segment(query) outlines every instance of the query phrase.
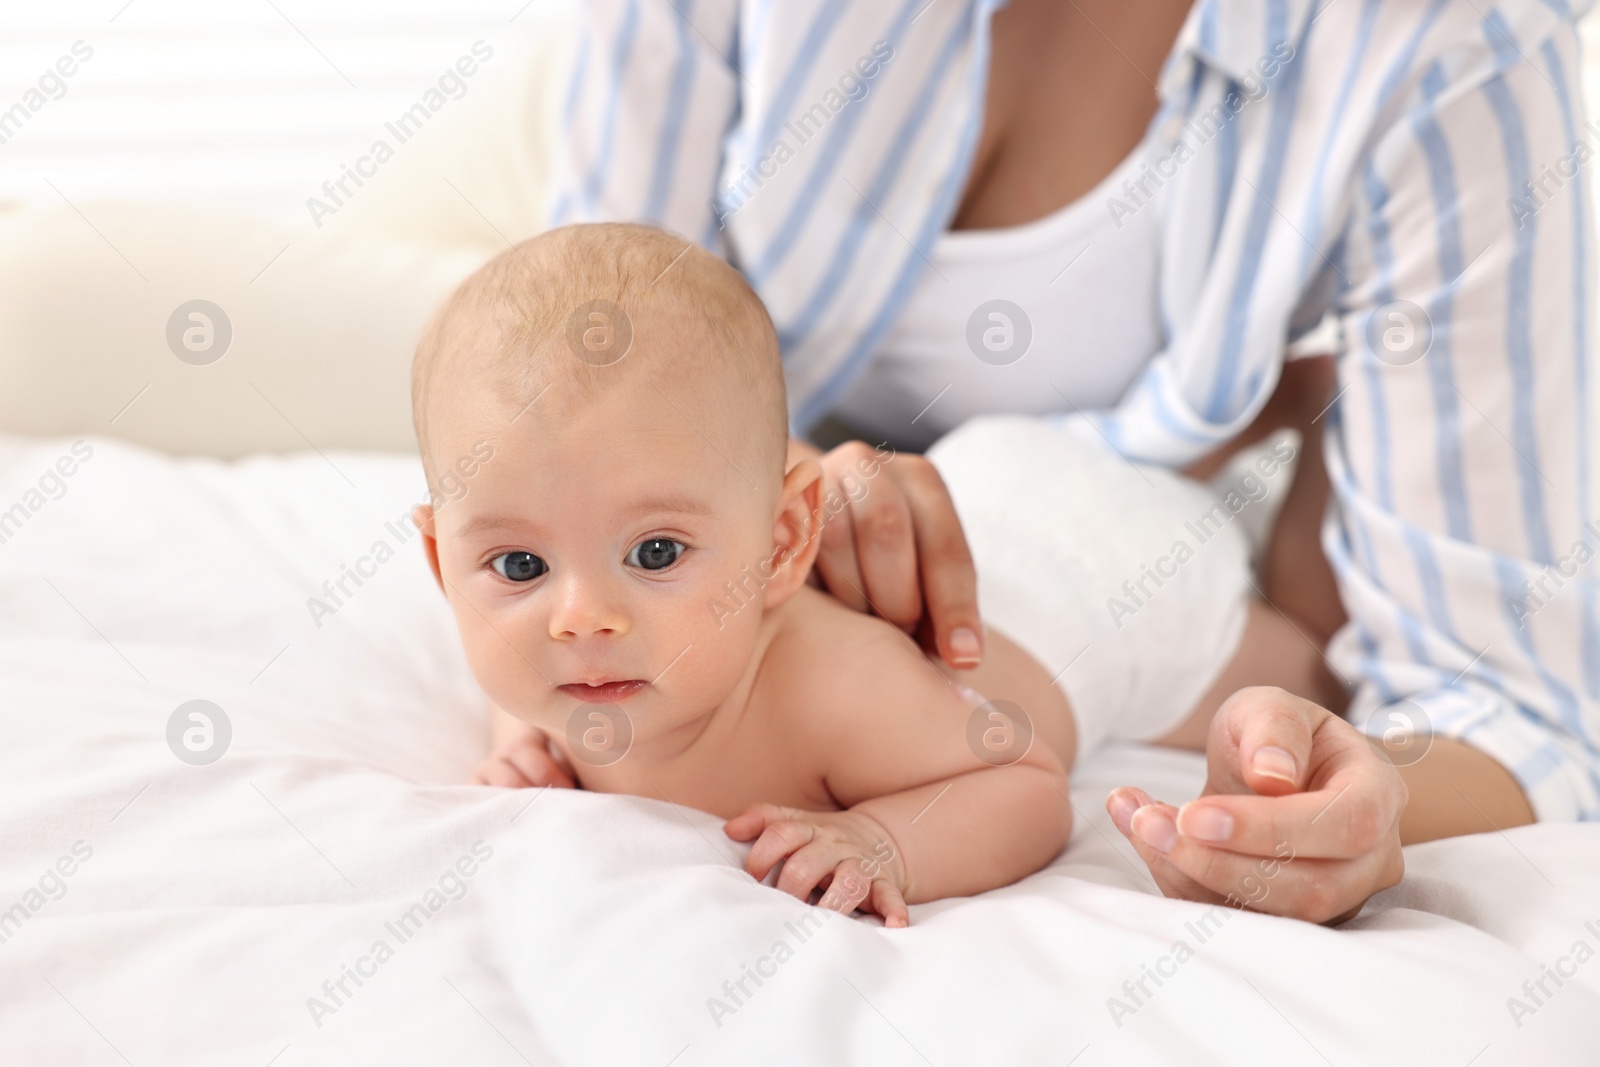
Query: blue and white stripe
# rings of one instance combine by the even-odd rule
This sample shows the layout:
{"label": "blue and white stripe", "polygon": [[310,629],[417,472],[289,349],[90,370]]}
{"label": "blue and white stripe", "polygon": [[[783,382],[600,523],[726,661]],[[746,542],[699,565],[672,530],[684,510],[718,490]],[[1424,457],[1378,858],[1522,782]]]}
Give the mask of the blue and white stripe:
{"label": "blue and white stripe", "polygon": [[[1245,428],[1275,388],[1288,342],[1329,317],[1340,326],[1339,398],[1326,417],[1326,449],[1335,498],[1323,535],[1353,622],[1333,642],[1331,661],[1360,685],[1352,717],[1379,730],[1396,709],[1483,749],[1516,774],[1541,819],[1600,819],[1600,522],[1594,514],[1593,210],[1587,199],[1590,156],[1600,157],[1600,128],[1583,114],[1576,26],[1584,1],[1197,0],[1159,79],[1160,107],[1145,140],[1154,154],[1193,149],[1163,189],[1160,300],[1166,342],[1115,408],[1077,413],[1064,402],[1061,428],[1145,461],[1182,465]],[[590,0],[566,109],[554,222],[644,217],[696,238],[743,269],[772,312],[783,346],[796,429],[807,430],[845,393],[898,317],[956,207],[982,123],[993,0]],[[1378,358],[1367,338],[1376,312],[1395,299],[1425,308],[1433,329],[1427,355],[1403,365]],[[1267,86],[1212,138],[1195,132],[1246,83]]]}

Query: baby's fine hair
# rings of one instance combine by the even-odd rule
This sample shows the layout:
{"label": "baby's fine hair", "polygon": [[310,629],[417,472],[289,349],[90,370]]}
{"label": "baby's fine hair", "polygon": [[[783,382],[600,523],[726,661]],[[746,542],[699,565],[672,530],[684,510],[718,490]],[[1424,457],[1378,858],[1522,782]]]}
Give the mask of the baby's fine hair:
{"label": "baby's fine hair", "polygon": [[716,444],[751,457],[752,476],[782,479],[787,445],[787,410],[781,361],[774,329],[760,300],[737,270],[696,244],[658,227],[632,223],[593,223],[552,229],[502,252],[462,282],[430,321],[417,348],[412,371],[413,419],[424,465],[434,483],[429,429],[440,384],[448,380],[454,388],[492,390],[517,412],[557,380],[586,393],[636,374],[701,390],[719,390],[739,432]]}

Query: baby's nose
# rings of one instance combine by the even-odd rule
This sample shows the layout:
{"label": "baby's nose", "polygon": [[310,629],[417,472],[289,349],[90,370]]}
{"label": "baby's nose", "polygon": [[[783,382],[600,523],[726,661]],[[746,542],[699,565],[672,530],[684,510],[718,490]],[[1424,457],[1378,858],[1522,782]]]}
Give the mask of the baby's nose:
{"label": "baby's nose", "polygon": [[567,575],[565,582],[559,582],[549,622],[550,636],[557,640],[568,640],[602,634],[621,636],[629,631],[629,619],[623,596],[605,580],[585,579],[576,575]]}

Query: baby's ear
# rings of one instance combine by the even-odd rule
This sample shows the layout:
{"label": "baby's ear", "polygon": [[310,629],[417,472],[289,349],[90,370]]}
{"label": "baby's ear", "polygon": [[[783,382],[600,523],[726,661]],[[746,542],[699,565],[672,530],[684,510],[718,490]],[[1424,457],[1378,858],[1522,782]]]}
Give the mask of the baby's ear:
{"label": "baby's ear", "polygon": [[437,545],[434,526],[434,512],[431,505],[422,504],[414,507],[412,514],[412,521],[422,536],[425,555],[442,593],[444,589],[441,571],[438,559]]}
{"label": "baby's ear", "polygon": [[816,460],[805,458],[790,467],[784,478],[773,534],[773,556],[759,568],[774,575],[765,584],[765,607],[771,609],[787,600],[806,580],[820,547],[822,516],[820,503],[822,471]]}

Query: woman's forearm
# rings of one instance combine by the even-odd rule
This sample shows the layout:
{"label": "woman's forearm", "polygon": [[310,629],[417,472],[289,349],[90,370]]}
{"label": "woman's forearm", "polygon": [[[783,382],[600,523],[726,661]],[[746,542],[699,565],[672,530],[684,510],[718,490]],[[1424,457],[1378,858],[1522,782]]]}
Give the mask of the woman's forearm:
{"label": "woman's forearm", "polygon": [[1424,757],[1399,769],[1411,796],[1401,819],[1401,843],[1410,844],[1447,837],[1496,831],[1535,822],[1531,806],[1516,779],[1496,760],[1462,741],[1436,736]]}

